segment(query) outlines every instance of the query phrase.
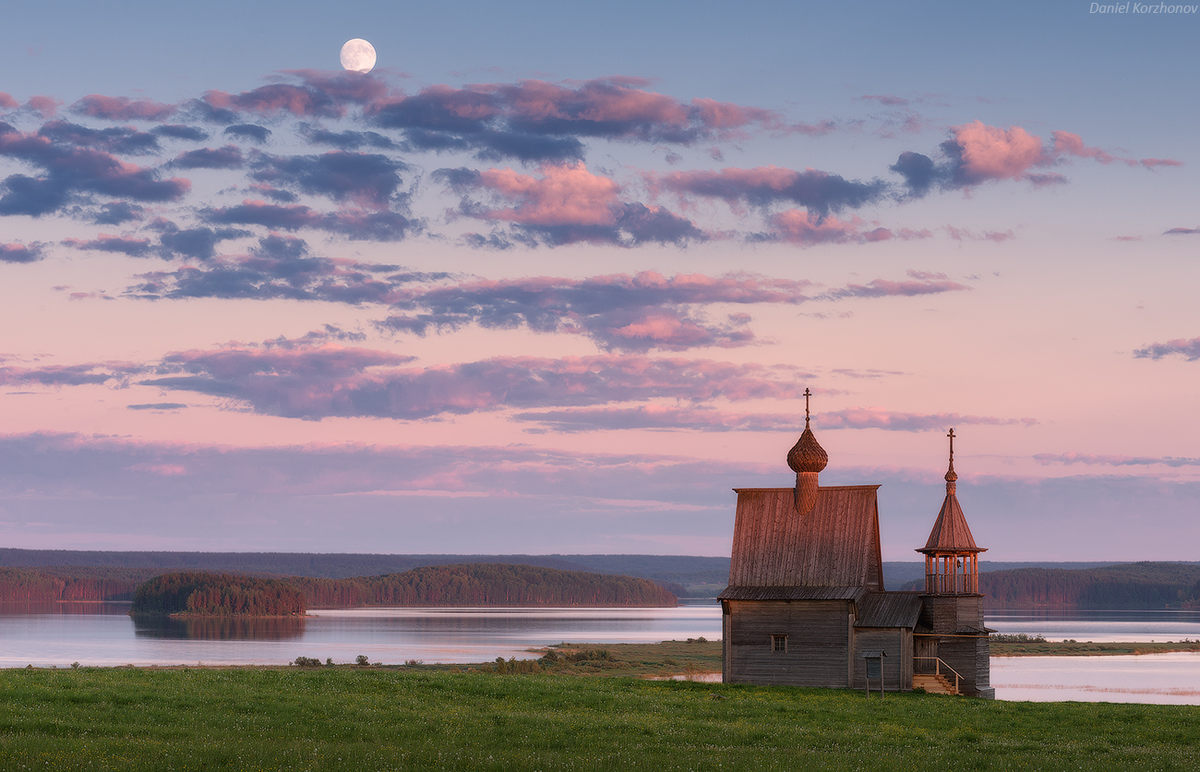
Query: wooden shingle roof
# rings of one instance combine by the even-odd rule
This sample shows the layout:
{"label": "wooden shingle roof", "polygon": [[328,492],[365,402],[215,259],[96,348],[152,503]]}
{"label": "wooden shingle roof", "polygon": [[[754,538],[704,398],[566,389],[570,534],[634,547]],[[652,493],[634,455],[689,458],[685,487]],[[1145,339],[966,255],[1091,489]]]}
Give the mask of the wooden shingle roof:
{"label": "wooden shingle roof", "polygon": [[948,490],[942,506],[925,547],[917,551],[926,553],[941,552],[979,552],[986,551],[976,545],[960,505],[952,488],[953,483],[947,483]]}
{"label": "wooden shingle roof", "polygon": [[821,586],[750,586],[730,585],[718,595],[719,600],[846,600],[859,602],[868,591],[861,587]]}
{"label": "wooden shingle roof", "polygon": [[729,583],[730,587],[827,587],[883,589],[877,502],[878,485],[820,487],[812,510],[801,516],[794,510],[792,488],[736,489],[738,496]]}
{"label": "wooden shingle roof", "polygon": [[928,554],[941,553],[981,552],[987,550],[977,547],[956,496],[956,482],[958,478],[954,468],[954,456],[953,441],[955,437],[953,427],[949,432],[950,445],[948,471],[944,477],[946,484],[946,496],[940,511],[925,547],[916,551]]}
{"label": "wooden shingle roof", "polygon": [[919,592],[868,592],[859,602],[855,627],[886,628],[903,628],[912,629],[917,626],[922,610],[922,600]]}

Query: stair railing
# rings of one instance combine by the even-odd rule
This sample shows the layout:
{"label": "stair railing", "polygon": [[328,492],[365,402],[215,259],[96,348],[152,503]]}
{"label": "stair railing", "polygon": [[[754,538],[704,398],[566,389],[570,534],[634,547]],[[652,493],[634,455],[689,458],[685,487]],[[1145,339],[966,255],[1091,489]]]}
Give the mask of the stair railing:
{"label": "stair railing", "polygon": [[914,657],[914,662],[921,660],[930,660],[934,661],[935,675],[940,676],[942,675],[940,671],[942,666],[954,675],[954,686],[955,694],[961,693],[959,686],[961,676],[957,671],[938,657]]}

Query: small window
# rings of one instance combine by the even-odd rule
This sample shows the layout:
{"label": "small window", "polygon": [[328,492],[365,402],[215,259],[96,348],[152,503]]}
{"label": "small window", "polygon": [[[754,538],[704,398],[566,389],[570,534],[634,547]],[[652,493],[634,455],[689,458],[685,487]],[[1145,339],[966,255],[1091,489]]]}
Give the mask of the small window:
{"label": "small window", "polygon": [[787,649],[787,634],[773,634],[771,637],[772,653],[786,653]]}

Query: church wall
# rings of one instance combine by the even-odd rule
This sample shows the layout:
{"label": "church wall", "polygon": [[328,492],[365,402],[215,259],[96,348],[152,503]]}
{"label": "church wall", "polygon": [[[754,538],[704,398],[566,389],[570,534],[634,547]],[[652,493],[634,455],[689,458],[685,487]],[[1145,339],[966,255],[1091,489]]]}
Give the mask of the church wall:
{"label": "church wall", "polygon": [[[726,601],[730,613],[724,617],[725,659],[723,667],[724,679],[726,683],[750,683],[843,688],[850,684],[851,610],[849,601]],[[787,635],[786,651],[773,651],[772,635]]]}
{"label": "church wall", "polygon": [[[865,689],[867,685],[866,676],[866,666],[863,656],[865,652],[883,651],[887,655],[881,660],[884,691],[910,691],[912,687],[912,660],[913,644],[912,631],[902,628],[857,628],[854,637],[854,673],[852,685],[856,689]],[[871,679],[870,687],[874,690],[880,689],[879,679]]]}

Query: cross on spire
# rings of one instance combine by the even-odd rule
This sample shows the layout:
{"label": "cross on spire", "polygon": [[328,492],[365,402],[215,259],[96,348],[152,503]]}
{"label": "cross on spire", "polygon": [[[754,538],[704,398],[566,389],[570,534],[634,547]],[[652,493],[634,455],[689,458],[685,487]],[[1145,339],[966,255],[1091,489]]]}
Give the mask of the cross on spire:
{"label": "cross on spire", "polygon": [[953,427],[951,428],[947,436],[950,438],[950,461],[952,466],[953,458],[953,440],[955,436]]}
{"label": "cross on spire", "polygon": [[811,391],[806,387],[804,394],[806,401],[806,428],[808,425],[810,420],[809,405],[809,399],[811,395]]}

